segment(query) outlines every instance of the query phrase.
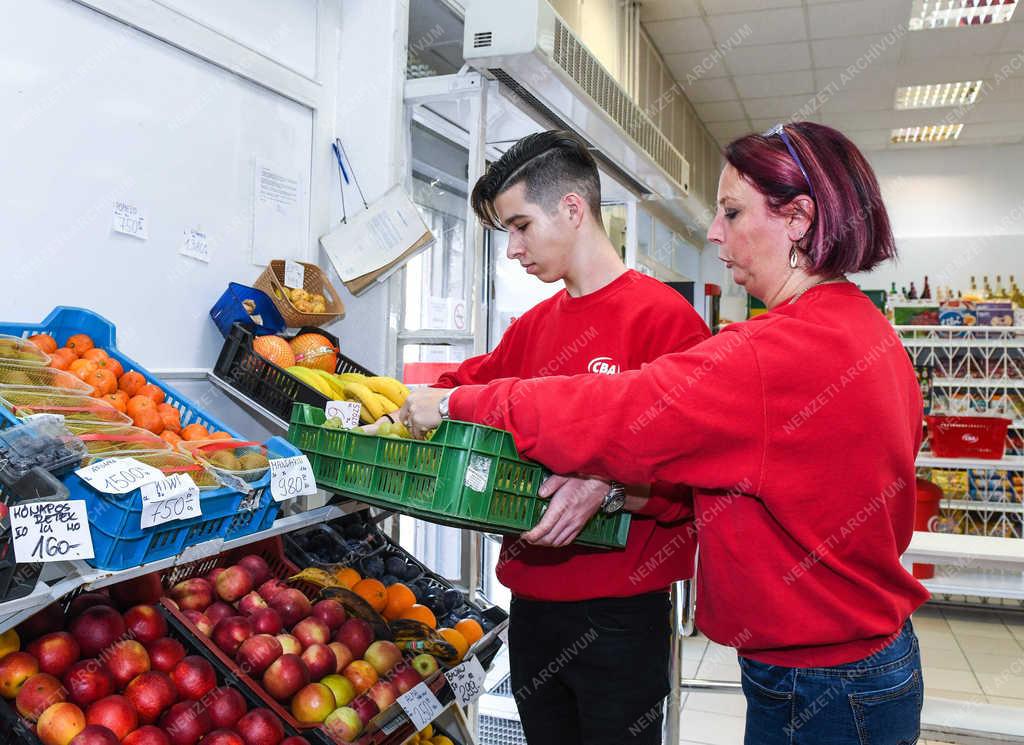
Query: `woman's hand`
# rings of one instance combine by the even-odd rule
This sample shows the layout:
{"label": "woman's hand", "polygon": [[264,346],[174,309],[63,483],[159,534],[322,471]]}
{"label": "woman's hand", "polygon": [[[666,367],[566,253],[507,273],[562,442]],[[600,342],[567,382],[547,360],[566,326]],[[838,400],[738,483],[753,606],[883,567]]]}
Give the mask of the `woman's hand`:
{"label": "woman's hand", "polygon": [[550,505],[539,523],[521,537],[527,542],[538,546],[561,547],[572,542],[590,519],[597,513],[610,489],[610,483],[602,479],[553,475],[541,485],[539,496],[543,498],[551,497]]}
{"label": "woman's hand", "polygon": [[426,387],[412,390],[400,410],[391,415],[395,420],[404,423],[414,438],[421,439],[430,431],[436,428],[441,422],[439,405],[442,400],[451,394],[453,389],[435,388]]}

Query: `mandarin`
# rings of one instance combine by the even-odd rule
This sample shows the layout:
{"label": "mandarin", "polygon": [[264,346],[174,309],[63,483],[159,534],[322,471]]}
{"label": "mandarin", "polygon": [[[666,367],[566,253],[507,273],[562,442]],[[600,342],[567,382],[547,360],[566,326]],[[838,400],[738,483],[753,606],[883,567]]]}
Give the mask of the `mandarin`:
{"label": "mandarin", "polygon": [[96,361],[109,358],[108,354],[105,350],[98,348],[93,348],[88,350],[81,355],[81,358],[89,360]]}
{"label": "mandarin", "polygon": [[64,370],[68,370],[72,362],[76,361],[78,358],[72,350],[65,348],[61,348],[54,351],[51,356],[50,366],[57,369]]}
{"label": "mandarin", "polygon": [[416,603],[416,598],[414,593],[405,585],[401,583],[395,583],[386,587],[387,603],[382,614],[387,620],[395,620],[401,617],[401,614]]}
{"label": "mandarin", "polygon": [[183,441],[179,434],[166,428],[165,431],[160,434],[160,437],[173,447],[176,447],[178,443]]}
{"label": "mandarin", "polygon": [[45,334],[38,334],[28,337],[27,341],[29,341],[46,354],[51,354],[57,350],[57,344],[55,340],[52,336]]}
{"label": "mandarin", "polygon": [[478,621],[470,618],[459,620],[455,625],[455,630],[462,634],[470,645],[475,644],[484,634],[483,628]]}
{"label": "mandarin", "polygon": [[126,413],[134,419],[137,415],[143,411],[151,411],[159,417],[155,409],[155,405],[151,399],[145,396],[136,395],[130,398],[126,405]]}
{"label": "mandarin", "polygon": [[101,368],[97,368],[85,376],[83,380],[95,389],[93,396],[98,398],[105,395],[114,393],[117,389],[117,380],[111,371]]}
{"label": "mandarin", "polygon": [[102,400],[106,401],[112,405],[120,412],[125,413],[128,400],[127,394],[122,391],[118,391],[115,393],[109,394],[102,396]]}
{"label": "mandarin", "polygon": [[80,356],[95,346],[93,341],[87,334],[75,334],[68,338],[65,346],[74,351],[76,355]]}
{"label": "mandarin", "polygon": [[375,611],[379,612],[383,611],[387,604],[387,595],[385,586],[378,580],[370,578],[366,578],[361,580],[352,587],[352,591],[367,601]]}
{"label": "mandarin", "polygon": [[72,362],[67,370],[84,380],[87,375],[94,371],[99,369],[99,367],[95,361],[79,358]]}
{"label": "mandarin", "polygon": [[350,567],[341,567],[334,570],[334,578],[346,589],[350,589],[363,579],[358,571]]}
{"label": "mandarin", "polygon": [[157,386],[150,383],[147,383],[139,388],[136,395],[142,395],[151,398],[155,404],[163,403],[165,399],[165,394],[163,390]]}
{"label": "mandarin", "polygon": [[181,425],[180,418],[176,410],[174,413],[166,412],[157,412],[164,424],[165,430],[171,431],[177,433],[181,431]]}
{"label": "mandarin", "polygon": [[164,431],[164,423],[161,417],[153,408],[140,410],[133,418],[133,422],[136,426],[150,431],[158,435]]}
{"label": "mandarin", "polygon": [[147,384],[144,376],[133,370],[123,374],[119,379],[119,388],[127,393],[131,397],[136,395],[140,388]]}
{"label": "mandarin", "polygon": [[425,624],[431,628],[436,628],[437,623],[436,618],[432,611],[424,605],[418,604],[414,604],[399,617],[403,619],[415,620]]}
{"label": "mandarin", "polygon": [[189,441],[204,440],[209,438],[209,433],[206,427],[201,424],[195,423],[184,427],[180,433],[183,439]]}

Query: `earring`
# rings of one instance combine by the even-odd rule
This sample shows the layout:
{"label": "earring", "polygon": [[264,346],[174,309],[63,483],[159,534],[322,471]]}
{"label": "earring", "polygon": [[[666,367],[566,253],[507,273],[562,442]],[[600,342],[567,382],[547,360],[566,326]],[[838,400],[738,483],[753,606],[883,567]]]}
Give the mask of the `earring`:
{"label": "earring", "polygon": [[789,255],[789,266],[793,269],[797,268],[798,265],[799,255],[797,244],[794,242],[791,247]]}

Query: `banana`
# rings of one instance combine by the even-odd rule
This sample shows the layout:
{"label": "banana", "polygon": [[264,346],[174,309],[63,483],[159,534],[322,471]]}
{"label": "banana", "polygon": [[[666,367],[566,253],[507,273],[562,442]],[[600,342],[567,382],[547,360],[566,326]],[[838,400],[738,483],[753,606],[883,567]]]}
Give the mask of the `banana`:
{"label": "banana", "polygon": [[314,374],[314,370],[300,366],[294,366],[286,369],[286,372],[331,399],[332,395],[331,390],[320,377]]}
{"label": "banana", "polygon": [[334,400],[340,400],[345,399],[345,393],[341,384],[334,375],[322,370],[314,369],[312,371],[326,386],[331,392],[331,398]]}
{"label": "banana", "polygon": [[394,378],[383,376],[367,377],[362,383],[375,392],[383,395],[401,407],[409,394],[409,389],[404,385]]}
{"label": "banana", "polygon": [[342,382],[354,382],[361,383],[365,381],[368,376],[360,373],[341,373],[334,376]]}
{"label": "banana", "polygon": [[370,422],[373,422],[380,418],[385,412],[375,393],[365,386],[359,383],[351,382],[344,382],[342,385],[345,393],[351,399],[360,401],[366,414],[370,417]]}
{"label": "banana", "polygon": [[384,413],[391,413],[398,410],[401,406],[383,394],[379,393],[375,393],[376,398],[377,398],[384,410]]}
{"label": "banana", "polygon": [[302,581],[317,585],[322,588],[327,587],[342,587],[335,577],[324,569],[313,567],[302,569],[299,573],[287,578],[289,582],[297,582]]}

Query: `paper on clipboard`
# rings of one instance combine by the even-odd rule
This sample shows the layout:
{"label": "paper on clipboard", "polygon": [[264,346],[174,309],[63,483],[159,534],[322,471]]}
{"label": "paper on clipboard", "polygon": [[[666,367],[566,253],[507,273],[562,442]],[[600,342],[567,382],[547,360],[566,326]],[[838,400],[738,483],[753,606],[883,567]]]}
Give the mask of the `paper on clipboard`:
{"label": "paper on clipboard", "polygon": [[342,281],[348,283],[387,268],[398,260],[411,258],[412,254],[432,244],[434,239],[414,204],[402,188],[396,185],[381,198],[348,221],[320,238],[320,242]]}

